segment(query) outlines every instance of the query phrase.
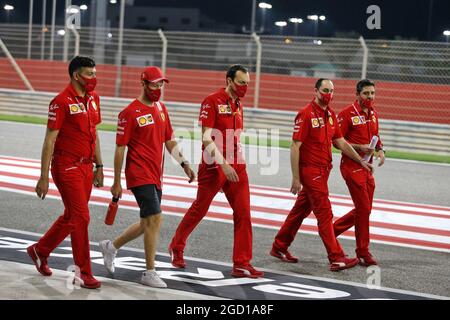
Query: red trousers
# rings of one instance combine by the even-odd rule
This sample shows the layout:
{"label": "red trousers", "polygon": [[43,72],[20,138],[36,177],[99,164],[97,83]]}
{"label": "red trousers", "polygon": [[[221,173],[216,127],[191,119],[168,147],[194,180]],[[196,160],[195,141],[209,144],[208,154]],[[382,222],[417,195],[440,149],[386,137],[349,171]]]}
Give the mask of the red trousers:
{"label": "red trousers", "polygon": [[358,257],[366,256],[369,252],[369,244],[370,240],[369,231],[369,219],[371,211],[375,187],[375,182],[372,174],[357,164],[351,164],[341,163],[341,172],[350,192],[355,208],[334,222],[334,230],[336,237],[352,227],[355,226],[356,249],[356,253]]}
{"label": "red trousers", "polygon": [[207,213],[211,203],[216,194],[222,189],[233,211],[234,231],[234,236],[233,259],[234,264],[239,265],[250,263],[252,256],[252,229],[250,211],[250,198],[249,183],[245,165],[236,165],[234,168],[239,177],[239,182],[229,182],[220,168],[202,163],[199,167],[198,176],[198,187],[196,199],[184,216],[177,229],[170,245],[174,250],[184,250],[187,239],[194,229]]}
{"label": "red trousers", "polygon": [[64,156],[57,156],[53,158],[51,170],[54,182],[60,193],[65,207],[64,214],[59,217],[41,239],[38,241],[36,249],[42,256],[47,257],[70,233],[74,261],[75,265],[79,267],[82,274],[91,275],[90,246],[89,247],[88,228],[90,218],[88,204],[90,197],[92,188],[93,176],[92,164],[84,164],[76,163],[71,159]]}
{"label": "red trousers", "polygon": [[313,211],[318,221],[318,230],[327,252],[329,261],[332,262],[344,256],[344,253],[334,234],[332,218],[333,218],[331,204],[329,200],[328,183],[330,168],[322,167],[300,166],[300,177],[303,188],[298,195],[296,202],[294,206],[289,213],[284,223],[275,238],[274,244],[279,250],[286,251],[293,241],[304,219]]}

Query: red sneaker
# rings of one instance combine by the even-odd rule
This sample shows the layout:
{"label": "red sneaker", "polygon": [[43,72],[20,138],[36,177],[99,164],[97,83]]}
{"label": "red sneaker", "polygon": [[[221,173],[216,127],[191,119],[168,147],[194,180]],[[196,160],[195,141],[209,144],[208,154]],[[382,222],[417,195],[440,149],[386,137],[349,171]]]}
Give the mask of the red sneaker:
{"label": "red sneaker", "polygon": [[44,276],[50,276],[52,275],[52,271],[49,267],[47,263],[47,258],[45,257],[39,256],[39,255],[36,250],[36,245],[38,244],[33,244],[27,248],[27,252],[30,257],[33,261],[38,272]]}
{"label": "red sneaker", "polygon": [[184,260],[183,251],[181,250],[175,250],[170,247],[169,248],[169,252],[171,257],[171,261],[172,265],[176,268],[185,268],[186,265]]}
{"label": "red sneaker", "polygon": [[101,287],[101,282],[97,280],[91,275],[88,275],[82,274],[78,277],[75,277],[73,281],[73,283],[74,285],[77,281],[80,285],[80,287],[88,289],[96,289]]}
{"label": "red sneaker", "polygon": [[364,266],[378,265],[377,261],[374,258],[369,252],[367,255],[362,256],[358,257],[359,261],[359,265]]}
{"label": "red sneaker", "polygon": [[257,278],[262,277],[264,276],[264,272],[256,270],[254,267],[249,264],[245,264],[247,265],[234,265],[233,268],[231,275],[234,277],[241,278],[245,277],[252,278]]}
{"label": "red sneaker", "polygon": [[352,258],[342,257],[330,263],[330,270],[333,271],[338,271],[351,268],[357,265],[359,261],[359,259],[357,258]]}
{"label": "red sneaker", "polygon": [[273,246],[271,252],[270,250],[270,255],[279,259],[285,262],[292,263],[296,263],[300,260],[298,258],[290,254],[290,252],[286,250],[285,252],[282,251]]}

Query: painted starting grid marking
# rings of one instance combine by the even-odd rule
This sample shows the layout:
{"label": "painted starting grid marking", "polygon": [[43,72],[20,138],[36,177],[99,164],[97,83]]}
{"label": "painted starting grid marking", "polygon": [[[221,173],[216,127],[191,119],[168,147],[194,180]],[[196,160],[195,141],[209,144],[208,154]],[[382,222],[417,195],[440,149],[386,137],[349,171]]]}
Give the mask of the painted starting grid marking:
{"label": "painted starting grid marking", "polygon": [[[376,284],[371,279],[380,275],[379,271],[367,269],[368,276],[366,284],[297,274],[266,269],[262,269],[265,273],[263,278],[234,278],[230,276],[231,264],[202,259],[185,257],[187,264],[186,269],[175,269],[170,262],[170,255],[163,253],[157,253],[155,260],[156,269],[160,277],[166,281],[170,290],[175,290],[179,293],[183,292],[207,295],[206,300],[210,297],[243,300],[283,300],[300,299],[319,300],[328,299],[385,300],[398,299],[402,300],[419,299],[448,299],[448,297],[427,294],[383,287]],[[26,248],[37,241],[43,235],[24,231],[0,228],[0,266],[3,260],[31,265],[32,261],[26,253]],[[115,268],[114,279],[129,282],[138,282],[140,272],[145,271],[145,258],[144,251],[140,249],[122,247],[115,260]],[[73,261],[70,243],[66,238],[52,253],[49,260],[51,268],[58,270],[71,270]],[[103,259],[97,243],[91,241],[91,258],[93,271],[96,276],[105,277],[109,276],[103,265]],[[102,288],[109,286],[107,281]],[[3,293],[0,288],[0,298]],[[37,277],[42,278],[36,271]]]}
{"label": "painted starting grid marking", "polygon": [[[450,208],[438,206],[379,200],[375,199],[371,216],[371,238],[373,242],[445,252],[450,252]],[[291,195],[288,189],[272,187],[251,185],[251,213],[253,225],[265,228],[277,229],[281,226],[295,201],[295,196]],[[40,160],[4,156],[0,156],[0,190],[16,192],[35,196],[34,188],[40,173]],[[196,195],[197,187],[196,183],[188,184],[186,178],[166,175],[164,179],[162,209],[165,214],[183,216],[194,200]],[[209,220],[232,223],[233,219],[232,212],[224,195],[220,192],[215,198],[206,217]],[[105,187],[100,189],[94,188],[91,197],[91,204],[107,206],[111,198],[109,187],[113,181],[113,170],[109,168],[104,168],[105,176]],[[335,219],[344,215],[354,207],[350,197],[339,195],[331,195],[330,199],[332,204]],[[120,204],[121,208],[139,210],[131,191],[125,189]],[[312,213],[303,223],[300,232],[304,233],[317,234],[317,221]],[[57,189],[51,179],[48,197],[61,199]],[[342,238],[354,238],[354,228],[343,234]],[[125,185],[124,175],[122,175],[123,185]]]}

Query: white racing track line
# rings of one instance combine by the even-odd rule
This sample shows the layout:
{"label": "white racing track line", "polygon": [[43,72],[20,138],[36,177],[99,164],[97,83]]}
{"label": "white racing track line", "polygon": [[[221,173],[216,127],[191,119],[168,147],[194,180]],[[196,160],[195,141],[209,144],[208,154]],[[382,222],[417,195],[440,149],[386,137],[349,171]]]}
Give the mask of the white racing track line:
{"label": "white racing track line", "polygon": [[[329,282],[339,284],[350,285],[356,287],[367,288],[367,285],[360,283],[353,282],[333,279],[322,277],[313,276],[305,275],[300,275],[295,273],[275,270],[264,268],[258,268],[263,271],[277,274],[290,276],[307,279]],[[388,288],[384,287],[378,288],[381,290],[397,293],[414,295],[426,298],[439,299],[450,300],[450,297],[441,296],[410,291],[406,290]],[[189,257],[185,255],[185,258],[190,260],[199,262],[206,263],[223,266],[232,267],[231,263],[220,262],[206,259]],[[41,237],[42,234],[26,231],[19,230],[0,227],[0,230],[15,233],[32,236]],[[132,248],[128,247],[124,247],[121,249],[140,253],[144,253],[143,249]],[[164,256],[168,257],[170,254],[157,252],[158,255]],[[90,241],[90,244],[94,246],[98,246],[97,242]]]}
{"label": "white racing track line", "polygon": [[[450,208],[446,207],[375,199],[371,219],[371,238],[373,242],[406,247],[446,252],[450,252]],[[295,201],[295,196],[291,195],[287,189],[251,185],[251,212],[253,225],[262,228],[277,229],[281,226]],[[4,156],[0,156],[0,190],[25,194],[35,197],[34,188],[35,184],[40,174],[40,160]],[[173,176],[164,176],[164,193],[162,203],[163,213],[178,216],[183,216],[196,197],[197,183],[189,185],[184,177]],[[232,223],[232,212],[223,193],[219,193],[215,198],[206,217],[207,220]],[[331,195],[331,200],[335,217],[341,217],[354,207],[350,197],[341,195]],[[94,188],[91,197],[91,204],[106,206],[109,204],[111,197],[108,186],[100,189]],[[125,190],[119,206],[124,209],[139,210],[131,192]],[[300,232],[317,235],[317,222],[313,214],[305,219]],[[111,185],[114,172],[109,168],[104,168],[105,176],[105,185]],[[61,199],[56,187],[50,180],[49,198]],[[353,239],[354,235],[353,228],[342,235],[343,238]]]}

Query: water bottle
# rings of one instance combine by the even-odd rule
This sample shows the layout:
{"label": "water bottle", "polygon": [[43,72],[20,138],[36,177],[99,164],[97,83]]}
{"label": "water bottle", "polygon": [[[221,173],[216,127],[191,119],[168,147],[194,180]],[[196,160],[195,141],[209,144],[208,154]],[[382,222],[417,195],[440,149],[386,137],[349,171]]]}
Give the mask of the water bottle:
{"label": "water bottle", "polygon": [[118,204],[119,198],[113,197],[112,200],[109,205],[105,219],[105,224],[109,225],[113,225],[118,208]]}

